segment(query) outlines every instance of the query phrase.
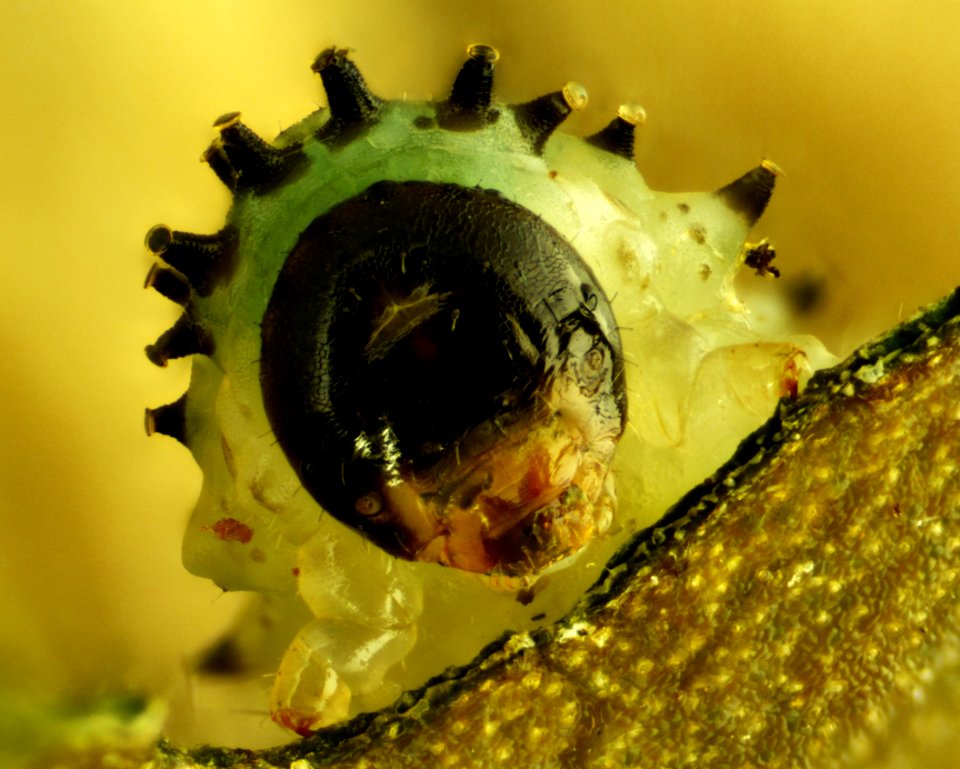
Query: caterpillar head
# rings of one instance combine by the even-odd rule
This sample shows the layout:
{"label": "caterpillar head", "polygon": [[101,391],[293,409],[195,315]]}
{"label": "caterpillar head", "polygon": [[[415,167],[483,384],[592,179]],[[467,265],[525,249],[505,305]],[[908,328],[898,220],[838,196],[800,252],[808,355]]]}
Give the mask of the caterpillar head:
{"label": "caterpillar head", "polygon": [[279,274],[262,323],[261,384],[270,425],[307,491],[329,512],[395,556],[441,563],[474,572],[531,573],[575,551],[610,524],[611,516],[603,481],[624,422],[625,396],[619,337],[608,301],[578,254],[551,226],[494,191],[428,182],[379,182],[317,217],[301,235]]}
{"label": "caterpillar head", "polygon": [[[147,412],[147,430],[175,436],[190,448],[204,472],[204,487],[183,543],[186,566],[227,589],[252,590],[306,609],[316,619],[288,649],[272,706],[276,719],[302,733],[337,719],[392,678],[404,688],[447,664],[435,643],[417,647],[418,628],[427,627],[433,639],[471,627],[477,647],[503,631],[558,617],[616,543],[604,533],[627,530],[645,505],[655,513],[713,467],[781,396],[796,392],[815,342],[760,334],[733,291],[733,277],[744,262],[773,275],[771,248],[745,246],[745,237],[770,198],[777,169],[767,162],[712,193],[656,193],[645,185],[633,163],[633,142],[644,110],[627,103],[604,129],[584,140],[554,132],[567,115],[586,104],[585,90],[575,83],[524,104],[505,105],[492,100],[495,49],[472,45],[447,99],[420,104],[374,97],[345,51],[331,47],[315,60],[329,104],[266,143],[231,112],[215,121],[219,136],[202,156],[235,196],[225,226],[214,235],[194,235],[159,225],[147,233],[147,248],[166,264],[152,268],[146,283],[185,307],[182,317],[146,351],[154,364],[193,354],[193,380],[184,398]],[[641,502],[615,514],[612,465],[619,439],[628,444],[629,468],[615,479]],[[527,589],[549,568],[555,578],[529,610],[495,588]],[[350,661],[350,639],[381,649],[362,670]],[[457,574],[485,575],[481,585],[449,587]],[[559,568],[588,551],[591,571]]]}

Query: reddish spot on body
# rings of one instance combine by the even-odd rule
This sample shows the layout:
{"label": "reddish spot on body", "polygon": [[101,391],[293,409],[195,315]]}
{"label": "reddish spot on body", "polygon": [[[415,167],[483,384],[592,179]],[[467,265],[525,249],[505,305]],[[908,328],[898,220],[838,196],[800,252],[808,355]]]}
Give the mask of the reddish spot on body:
{"label": "reddish spot on body", "polygon": [[219,520],[211,526],[204,526],[203,530],[211,532],[220,539],[224,541],[233,541],[245,544],[249,542],[253,536],[253,529],[247,525],[236,519],[227,517]]}
{"label": "reddish spot on body", "polygon": [[274,721],[283,727],[288,729],[296,733],[302,737],[310,737],[319,727],[317,720],[314,716],[301,713],[293,708],[282,708],[275,711],[271,714]]}
{"label": "reddish spot on body", "polygon": [[799,388],[800,372],[795,355],[790,357],[785,367],[781,381],[780,397],[788,397],[791,399],[797,399]]}

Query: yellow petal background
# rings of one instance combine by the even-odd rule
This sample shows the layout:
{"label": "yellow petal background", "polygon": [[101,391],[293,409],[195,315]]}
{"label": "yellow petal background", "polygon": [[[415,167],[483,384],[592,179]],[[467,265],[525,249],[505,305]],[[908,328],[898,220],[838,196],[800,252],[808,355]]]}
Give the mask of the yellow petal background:
{"label": "yellow petal background", "polygon": [[759,231],[775,241],[785,273],[810,269],[827,279],[826,305],[809,325],[840,353],[960,282],[958,182],[960,9],[941,2],[706,2],[404,2],[31,2],[6,0],[0,32],[0,192],[0,418],[0,597],[0,675],[6,683],[33,681],[50,688],[88,688],[105,681],[162,691],[177,684],[184,660],[227,621],[236,604],[182,570],[178,561],[181,529],[200,482],[189,454],[172,441],[142,437],[142,407],[172,400],[185,389],[189,369],[183,361],[157,371],[143,358],[142,347],[168,326],[175,313],[162,299],[138,290],[149,261],[140,244],[147,227],[160,221],[185,230],[212,231],[221,223],[228,196],[197,158],[211,137],[213,117],[236,108],[262,134],[272,135],[314,108],[322,91],[308,67],[315,52],[332,43],[351,47],[372,88],[387,97],[430,98],[446,91],[467,43],[484,40],[501,48],[497,93],[505,99],[528,98],[574,78],[588,85],[592,105],[565,129],[587,133],[602,126],[623,100],[639,100],[649,115],[638,142],[638,163],[652,186],[667,189],[711,189],[733,178],[765,155],[787,170]]}

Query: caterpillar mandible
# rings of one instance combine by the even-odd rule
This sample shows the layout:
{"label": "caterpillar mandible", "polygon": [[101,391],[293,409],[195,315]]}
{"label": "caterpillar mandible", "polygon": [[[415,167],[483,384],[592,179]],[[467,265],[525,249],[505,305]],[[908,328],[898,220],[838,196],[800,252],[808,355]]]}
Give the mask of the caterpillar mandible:
{"label": "caterpillar mandible", "polygon": [[[179,320],[146,349],[152,363],[193,355],[191,386],[182,398],[146,412],[147,432],[174,436],[190,449],[204,473],[203,489],[184,538],[184,564],[225,589],[259,593],[247,627],[226,642],[239,662],[272,656],[253,647],[286,647],[270,700],[273,720],[301,735],[387,701],[453,662],[462,662],[504,630],[528,628],[560,617],[626,535],[711,471],[782,397],[790,397],[829,356],[815,340],[766,330],[737,298],[732,280],[744,263],[762,275],[777,275],[770,245],[745,241],[771,197],[778,169],[768,160],[711,193],[660,193],[648,189],[633,162],[634,135],[646,116],[637,103],[625,103],[605,128],[583,140],[555,131],[568,115],[586,106],[586,89],[575,82],[528,102],[504,104],[492,98],[497,49],[473,44],[447,98],[423,103],[384,100],[373,94],[345,49],[329,48],[314,61],[329,103],[267,143],[230,112],[216,120],[217,137],[202,156],[234,196],[222,230],[203,236],[157,225],[147,233],[146,246],[163,263],[152,266],[146,284],[185,308]],[[278,627],[300,627],[294,638],[248,631],[266,616]]]}

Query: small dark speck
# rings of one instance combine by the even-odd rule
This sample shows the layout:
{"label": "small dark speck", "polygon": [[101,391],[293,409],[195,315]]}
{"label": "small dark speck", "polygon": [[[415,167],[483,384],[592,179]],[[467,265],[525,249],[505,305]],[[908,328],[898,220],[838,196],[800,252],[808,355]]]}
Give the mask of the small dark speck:
{"label": "small dark speck", "polygon": [[426,129],[437,128],[437,121],[432,117],[424,115],[414,118],[414,126],[419,129]]}
{"label": "small dark speck", "polygon": [[679,209],[681,213],[686,214],[690,212],[690,206],[686,203],[681,202],[677,204],[677,208]]}
{"label": "small dark speck", "polygon": [[541,612],[536,614],[531,617],[531,621],[538,622],[544,620],[546,617],[546,613]]}
{"label": "small dark speck", "polygon": [[243,671],[244,667],[239,651],[234,643],[229,640],[224,640],[208,650],[198,663],[198,669],[202,672],[213,675],[234,675]]}
{"label": "small dark speck", "polygon": [[706,231],[704,227],[700,226],[696,226],[688,229],[687,232],[688,236],[702,246],[706,240]]}
{"label": "small dark speck", "polygon": [[781,271],[773,264],[776,254],[775,250],[765,239],[759,243],[749,248],[746,253],[744,260],[745,265],[752,268],[758,276],[765,276],[769,275],[779,279]]}
{"label": "small dark speck", "polygon": [[825,302],[827,290],[825,279],[809,273],[798,275],[786,288],[786,296],[795,314],[801,316],[806,315],[820,308]]}
{"label": "small dark speck", "polygon": [[522,589],[517,593],[516,600],[523,606],[529,605],[535,599],[535,592],[531,589]]}
{"label": "small dark speck", "polygon": [[557,179],[558,173],[556,170],[550,170],[548,176],[549,174],[549,178],[553,179]]}

